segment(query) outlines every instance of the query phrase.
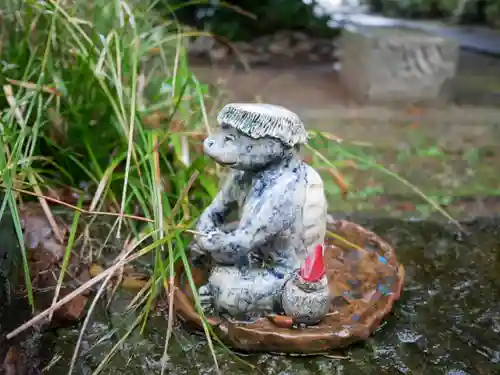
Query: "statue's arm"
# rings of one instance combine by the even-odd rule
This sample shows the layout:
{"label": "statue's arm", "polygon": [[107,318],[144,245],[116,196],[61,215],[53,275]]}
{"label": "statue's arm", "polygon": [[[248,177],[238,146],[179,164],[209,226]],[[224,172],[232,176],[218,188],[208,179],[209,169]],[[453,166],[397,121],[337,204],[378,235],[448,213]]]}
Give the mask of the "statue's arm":
{"label": "statue's arm", "polygon": [[196,230],[203,233],[206,233],[217,230],[223,222],[225,217],[229,214],[232,207],[237,202],[239,194],[241,193],[241,179],[242,173],[239,171],[232,171],[225,182],[222,188],[208,207],[204,211],[201,215],[196,226]]}
{"label": "statue's arm", "polygon": [[296,180],[289,183],[281,184],[273,188],[267,199],[262,199],[262,204],[258,206],[255,211],[247,214],[246,217],[241,218],[240,224],[236,230],[228,234],[216,235],[211,238],[211,252],[218,261],[233,264],[238,262],[241,258],[246,256],[251,251],[257,249],[275,236],[291,227],[296,219],[300,206],[295,202],[296,194],[292,193],[296,187]]}

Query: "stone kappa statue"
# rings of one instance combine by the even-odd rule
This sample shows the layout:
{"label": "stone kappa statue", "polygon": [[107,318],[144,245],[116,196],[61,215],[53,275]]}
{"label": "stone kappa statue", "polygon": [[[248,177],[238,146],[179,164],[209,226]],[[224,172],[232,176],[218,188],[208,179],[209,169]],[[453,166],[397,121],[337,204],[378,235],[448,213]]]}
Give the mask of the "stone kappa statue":
{"label": "stone kappa statue", "polygon": [[199,294],[202,307],[233,318],[247,320],[270,314],[285,313],[296,317],[297,321],[312,324],[328,312],[330,300],[322,256],[326,227],[327,206],[322,179],[318,173],[299,157],[300,146],[307,142],[307,133],[303,124],[296,114],[280,106],[267,104],[233,103],[225,106],[217,116],[221,129],[204,140],[204,152],[219,164],[230,168],[230,173],[221,190],[202,214],[197,224],[197,235],[191,247],[193,262],[204,262],[207,255],[215,262],[207,284],[200,287]]}

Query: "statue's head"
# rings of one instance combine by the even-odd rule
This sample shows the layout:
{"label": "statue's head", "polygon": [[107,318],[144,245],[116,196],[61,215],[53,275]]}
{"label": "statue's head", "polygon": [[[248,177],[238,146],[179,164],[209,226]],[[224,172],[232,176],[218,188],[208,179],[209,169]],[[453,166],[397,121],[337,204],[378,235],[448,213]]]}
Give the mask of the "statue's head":
{"label": "statue's head", "polygon": [[225,106],[220,112],[217,119],[220,125],[220,129],[205,139],[204,144],[204,152],[218,163],[235,169],[246,170],[258,170],[264,168],[270,163],[281,160],[287,156],[301,145],[307,143],[307,133],[303,124],[296,114],[280,106],[267,104],[239,103],[233,103]]}

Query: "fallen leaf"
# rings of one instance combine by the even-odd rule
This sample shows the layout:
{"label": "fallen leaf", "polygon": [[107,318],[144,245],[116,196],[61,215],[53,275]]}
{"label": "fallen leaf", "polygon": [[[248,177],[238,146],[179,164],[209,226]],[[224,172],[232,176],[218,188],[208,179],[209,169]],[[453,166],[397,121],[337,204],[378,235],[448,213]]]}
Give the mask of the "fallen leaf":
{"label": "fallen leaf", "polygon": [[309,164],[312,164],[313,160],[312,155],[305,155],[303,158],[304,161]]}
{"label": "fallen leaf", "polygon": [[347,200],[348,195],[349,191],[348,186],[344,179],[343,175],[337,170],[331,168],[327,170],[329,174],[334,180],[334,181],[339,187],[341,191],[342,197],[343,200]]}
{"label": "fallen leaf", "polygon": [[[120,286],[127,290],[136,291],[140,290],[148,283],[149,279],[146,275],[134,272],[130,269],[124,270],[124,274],[120,284]],[[105,270],[103,267],[97,264],[92,264],[89,269],[90,276],[95,277],[104,272]]]}
{"label": "fallen leaf", "polygon": [[270,315],[266,316],[269,321],[278,327],[283,328],[292,328],[294,324],[293,318],[288,316],[276,315]]}
{"label": "fallen leaf", "polygon": [[21,357],[19,352],[17,348],[13,346],[9,347],[9,348],[4,360],[3,366],[4,374],[7,375],[20,375],[17,370],[19,362]]}
{"label": "fallen leaf", "polygon": [[55,88],[50,86],[44,85],[42,85],[39,87],[34,83],[9,79],[5,79],[10,83],[14,85],[28,89],[35,90],[39,89],[44,92],[58,96],[61,96],[61,93]]}
{"label": "fallen leaf", "polygon": [[402,202],[397,204],[397,208],[403,211],[414,211],[416,210],[416,206],[413,203],[409,202]]}
{"label": "fallen leaf", "polygon": [[161,128],[162,124],[163,121],[169,117],[167,113],[157,111],[147,116],[143,117],[142,121],[144,126],[150,129],[157,129]]}
{"label": "fallen leaf", "polygon": [[91,264],[89,271],[90,276],[93,278],[97,276],[105,271],[103,267],[97,264]]}
{"label": "fallen leaf", "polygon": [[[71,321],[75,321],[80,320],[83,316],[88,299],[87,297],[82,295],[78,295],[72,299],[67,303],[60,308],[61,309],[56,310],[56,316],[60,319]],[[60,297],[64,297],[61,294]]]}
{"label": "fallen leaf", "polygon": [[[65,251],[65,245],[59,242],[59,241],[55,236],[49,222],[40,208],[33,205],[25,205],[21,210],[21,222],[23,229],[23,233],[25,245],[29,250],[37,251],[39,254],[35,254],[35,258],[43,258],[47,256],[51,257],[50,262],[54,263],[62,259]],[[63,223],[59,222],[57,224],[59,228],[64,227]],[[46,254],[41,254],[45,252]]]}
{"label": "fallen leaf", "polygon": [[144,286],[148,284],[148,280],[147,280],[145,275],[139,275],[135,276],[132,275],[128,276],[124,276],[121,286],[125,289],[132,291],[138,291],[144,288]]}
{"label": "fallen leaf", "polygon": [[412,106],[411,106],[407,109],[407,113],[412,116],[421,116],[425,113],[423,108]]}

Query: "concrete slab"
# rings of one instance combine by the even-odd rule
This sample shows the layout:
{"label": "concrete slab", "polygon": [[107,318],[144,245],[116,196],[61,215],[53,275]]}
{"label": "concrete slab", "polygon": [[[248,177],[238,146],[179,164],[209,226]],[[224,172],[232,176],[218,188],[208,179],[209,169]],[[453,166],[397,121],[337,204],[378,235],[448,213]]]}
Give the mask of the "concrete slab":
{"label": "concrete slab", "polygon": [[363,103],[397,104],[402,103],[432,103],[445,101],[451,97],[451,82],[456,74],[459,51],[458,43],[454,40],[423,30],[404,27],[366,26],[352,26],[344,28],[340,40],[340,80],[354,100]]}
{"label": "concrete slab", "polygon": [[361,26],[386,27],[409,27],[429,31],[441,36],[451,38],[457,41],[463,49],[470,49],[479,53],[491,54],[500,56],[500,30],[495,30],[490,28],[474,26],[472,27],[447,25],[441,22],[421,20],[417,21],[399,19],[367,14],[350,14],[346,16],[345,21],[349,24]]}

